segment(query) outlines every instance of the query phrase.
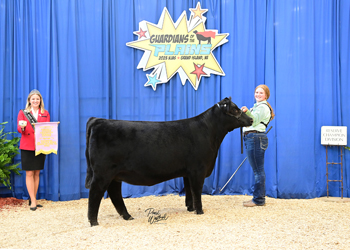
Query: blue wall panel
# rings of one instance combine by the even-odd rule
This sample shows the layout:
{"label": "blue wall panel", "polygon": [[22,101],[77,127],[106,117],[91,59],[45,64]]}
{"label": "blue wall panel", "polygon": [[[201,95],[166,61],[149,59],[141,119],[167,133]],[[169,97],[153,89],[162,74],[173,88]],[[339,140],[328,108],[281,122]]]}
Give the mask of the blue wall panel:
{"label": "blue wall panel", "polygon": [[[350,101],[348,97],[350,81],[349,17],[350,2],[346,0],[332,1],[303,0],[297,1],[276,1],[206,0],[200,1],[202,9],[209,9],[204,15],[207,19],[206,28],[229,34],[227,43],[213,51],[226,76],[203,77],[197,92],[188,81],[183,86],[177,74],[168,83],[157,85],[157,90],[143,86],[152,70],[145,71],[136,68],[144,52],[125,45],[137,39],[133,32],[139,30],[139,23],[144,20],[157,24],[165,6],[175,22],[184,10],[190,16],[189,8],[196,8],[197,1],[186,0],[160,1],[156,0],[114,1],[102,0],[88,1],[53,0],[49,1],[0,0],[0,121],[9,121],[5,131],[15,131],[17,114],[25,105],[27,95],[34,87],[41,91],[52,121],[60,121],[58,155],[48,155],[45,168],[41,174],[39,197],[54,200],[70,200],[88,196],[88,191],[84,186],[86,170],[85,153],[85,127],[87,119],[92,116],[114,119],[129,120],[168,121],[193,117],[203,112],[225,97],[230,97],[239,106],[253,106],[255,86],[265,83],[271,90],[270,102],[276,113],[276,119],[269,124],[274,127],[268,135],[269,147],[266,153],[267,196],[282,198],[312,198],[326,195],[326,164],[325,147],[320,144],[321,126],[349,126]],[[245,157],[240,152],[240,140],[239,129],[227,134],[222,144],[213,173],[205,180],[203,192],[216,195]],[[183,182],[180,178],[150,187],[133,186],[123,183],[123,197],[134,197],[183,192]],[[251,194],[254,180],[250,165],[246,161],[236,175],[224,190],[223,194]],[[26,199],[25,176],[13,176],[13,193],[4,187],[0,186],[0,196],[14,196]],[[349,150],[344,150],[344,197],[350,197]],[[340,196],[339,183],[330,185],[330,195]],[[330,147],[330,156],[339,162],[339,149]],[[340,178],[338,169],[332,169],[331,178]]]}

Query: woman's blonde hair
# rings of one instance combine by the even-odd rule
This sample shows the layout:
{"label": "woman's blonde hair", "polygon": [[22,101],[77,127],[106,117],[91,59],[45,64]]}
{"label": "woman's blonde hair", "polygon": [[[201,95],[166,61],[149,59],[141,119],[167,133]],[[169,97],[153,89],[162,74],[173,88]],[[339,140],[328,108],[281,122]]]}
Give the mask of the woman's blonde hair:
{"label": "woman's blonde hair", "polygon": [[[266,97],[266,101],[270,96],[270,91],[268,87],[269,86],[267,86],[263,84],[259,85],[255,88],[255,92],[258,88],[262,88],[264,90]],[[271,120],[273,120],[275,116],[273,109],[269,103],[267,102],[268,105],[271,111]]]}
{"label": "woman's blonde hair", "polygon": [[29,94],[27,98],[27,101],[25,109],[26,110],[30,112],[31,110],[30,98],[34,95],[38,95],[40,97],[40,101],[39,108],[42,114],[43,114],[45,110],[44,107],[44,102],[42,96],[38,90],[34,89],[35,90],[32,90]]}

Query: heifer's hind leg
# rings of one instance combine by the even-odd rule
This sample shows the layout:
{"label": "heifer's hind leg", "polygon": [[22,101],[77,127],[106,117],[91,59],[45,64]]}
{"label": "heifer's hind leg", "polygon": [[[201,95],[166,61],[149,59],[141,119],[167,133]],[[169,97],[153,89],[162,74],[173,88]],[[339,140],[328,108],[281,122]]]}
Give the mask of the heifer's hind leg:
{"label": "heifer's hind leg", "polygon": [[119,214],[126,220],[132,220],[133,218],[128,212],[125,205],[122,197],[121,188],[122,182],[112,181],[107,190],[113,204]]}
{"label": "heifer's hind leg", "polygon": [[91,184],[90,191],[89,190],[88,209],[88,219],[90,222],[91,226],[95,226],[98,225],[97,216],[98,218],[98,213],[101,201],[105,191],[107,190],[107,185],[103,185],[94,179]]}
{"label": "heifer's hind leg", "polygon": [[187,208],[188,211],[194,211],[192,195],[192,193],[189,180],[187,177],[183,177],[184,182],[185,194],[185,204]]}

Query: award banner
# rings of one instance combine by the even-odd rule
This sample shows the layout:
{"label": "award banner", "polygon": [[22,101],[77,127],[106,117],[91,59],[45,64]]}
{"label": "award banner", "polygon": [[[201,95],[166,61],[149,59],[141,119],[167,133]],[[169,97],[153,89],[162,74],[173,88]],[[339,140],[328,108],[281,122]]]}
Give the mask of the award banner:
{"label": "award banner", "polygon": [[44,154],[48,154],[53,153],[57,154],[58,146],[58,126],[59,122],[41,122],[39,123],[34,123],[35,129],[35,155],[39,155],[40,153]]}

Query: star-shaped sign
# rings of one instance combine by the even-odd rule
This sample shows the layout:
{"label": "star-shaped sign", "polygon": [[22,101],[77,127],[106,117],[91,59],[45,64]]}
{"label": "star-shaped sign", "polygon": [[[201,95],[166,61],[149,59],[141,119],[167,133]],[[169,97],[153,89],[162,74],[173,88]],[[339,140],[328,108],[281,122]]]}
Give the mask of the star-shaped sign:
{"label": "star-shaped sign", "polygon": [[139,36],[139,40],[140,39],[143,37],[147,38],[146,37],[145,32],[146,34],[147,30],[145,31],[143,31],[140,27],[140,31],[135,33]]}
{"label": "star-shaped sign", "polygon": [[[142,68],[145,71],[153,69],[152,73],[147,76],[149,81],[143,86],[152,86],[153,90],[156,90],[156,85],[168,82],[174,75],[178,73],[183,86],[187,79],[196,91],[197,90],[202,76],[208,77],[212,74],[224,76],[225,74],[221,68],[213,53],[216,48],[227,42],[227,33],[221,34],[216,30],[206,30],[205,23],[206,18],[201,15],[208,10],[201,8],[198,2],[196,9],[191,9],[191,16],[188,21],[185,10],[175,23],[165,7],[157,25],[146,21],[139,22],[139,30],[133,33],[140,37],[135,41],[129,42],[125,45],[145,51],[137,67],[138,69]],[[196,18],[193,20],[194,14]]]}
{"label": "star-shaped sign", "polygon": [[192,72],[190,73],[192,74],[196,74],[198,80],[200,79],[201,75],[205,75],[207,74],[203,71],[204,65],[204,64],[199,67],[194,63],[195,70]]}
{"label": "star-shaped sign", "polygon": [[191,8],[190,9],[193,14],[194,14],[193,18],[195,18],[197,16],[201,19],[202,19],[202,15],[209,10],[205,9],[201,9],[200,3],[198,1],[196,8],[197,9]]}

